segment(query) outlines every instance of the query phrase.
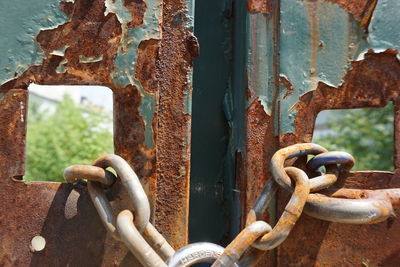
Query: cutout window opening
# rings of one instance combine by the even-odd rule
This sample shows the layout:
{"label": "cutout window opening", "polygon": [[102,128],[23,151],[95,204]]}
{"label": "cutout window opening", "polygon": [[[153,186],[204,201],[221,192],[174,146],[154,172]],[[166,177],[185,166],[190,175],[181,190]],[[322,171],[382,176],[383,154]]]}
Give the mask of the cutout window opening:
{"label": "cutout window opening", "polygon": [[104,154],[113,153],[113,139],[112,92],[109,88],[101,86],[43,86],[32,84],[28,87],[29,94],[27,128],[26,170],[24,180],[28,182],[35,181],[51,181],[64,182],[63,172],[66,167],[73,164],[86,164],[91,165],[95,159]]}
{"label": "cutout window opening", "polygon": [[344,151],[353,155],[356,161],[355,165],[352,170],[368,170],[393,171],[394,167],[393,161],[394,157],[394,110],[393,105],[390,101],[384,108],[376,108],[337,110],[326,110],[319,113],[316,120],[313,138],[313,142],[321,145],[331,151],[334,150]]}

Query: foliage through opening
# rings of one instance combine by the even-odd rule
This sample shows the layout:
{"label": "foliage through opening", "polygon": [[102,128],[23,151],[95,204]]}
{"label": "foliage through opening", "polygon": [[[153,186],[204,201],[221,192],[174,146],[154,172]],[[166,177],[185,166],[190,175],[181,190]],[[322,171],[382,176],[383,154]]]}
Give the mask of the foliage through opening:
{"label": "foliage through opening", "polygon": [[[27,151],[27,167],[24,181],[64,181],[63,176],[63,172],[66,167],[73,164],[92,164],[94,160],[103,154],[109,153],[113,153],[112,118],[112,113],[97,105],[93,105],[84,97],[85,103],[76,103],[70,95],[65,94],[59,102],[55,101],[47,103],[47,107],[40,98],[30,96],[28,108]],[[97,90],[104,90],[104,87],[98,89]]]}
{"label": "foliage through opening", "polygon": [[393,167],[394,141],[394,129],[393,125],[394,121],[394,112],[393,105],[391,102],[383,108],[375,109],[332,110],[328,110],[320,112],[317,117],[313,140],[314,142],[323,146],[329,150],[339,150],[347,152],[353,155],[356,161],[353,170],[369,170],[392,171]]}

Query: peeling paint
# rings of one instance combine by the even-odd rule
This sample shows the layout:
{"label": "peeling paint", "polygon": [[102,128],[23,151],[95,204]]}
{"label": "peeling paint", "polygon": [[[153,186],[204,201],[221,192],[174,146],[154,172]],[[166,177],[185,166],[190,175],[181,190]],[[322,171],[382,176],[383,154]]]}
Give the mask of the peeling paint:
{"label": "peeling paint", "polygon": [[93,63],[98,62],[103,60],[103,55],[102,55],[98,57],[86,57],[82,55],[79,55],[79,62],[82,63]]}
{"label": "peeling paint", "polygon": [[[389,48],[400,49],[400,32],[398,28],[397,13],[400,8],[400,2],[395,0],[383,0],[378,2],[368,27],[368,34],[364,33],[363,26],[368,25],[370,15],[366,14],[365,19],[357,8],[363,6],[362,2],[358,5],[345,6],[341,1],[328,2],[319,0],[315,1],[297,1],[282,0],[281,5],[281,54],[280,58],[281,64],[280,73],[289,80],[295,89],[293,94],[284,95],[284,88],[281,89],[279,128],[280,133],[294,133],[294,120],[296,116],[296,104],[301,96],[315,89],[320,82],[333,87],[339,87],[343,82],[343,78],[349,69],[351,61],[364,59],[364,55],[371,49],[377,52],[382,52]],[[368,12],[372,12],[367,5]],[[332,2],[340,2],[339,5]]]}
{"label": "peeling paint", "polygon": [[153,39],[159,40],[161,37],[160,21],[162,0],[153,0],[147,1],[147,8],[144,15],[143,23],[140,27],[134,28],[128,28],[127,25],[131,20],[131,15],[123,4],[122,0],[117,0],[114,2],[111,0],[106,0],[106,13],[110,12],[115,13],[122,26],[123,31],[123,35],[115,62],[115,69],[111,75],[112,80],[118,87],[125,87],[129,85],[134,85],[140,92],[142,96],[142,101],[140,107],[140,112],[145,122],[145,145],[149,147],[154,147],[153,138],[152,123],[155,110],[155,104],[156,100],[155,95],[144,91],[143,87],[135,77],[135,66],[138,55],[138,48],[141,42],[146,40]]}
{"label": "peeling paint", "polygon": [[66,73],[66,69],[65,64],[69,63],[68,62],[68,60],[67,59],[63,59],[60,63],[56,69],[56,72],[62,74],[62,73]]}
{"label": "peeling paint", "polygon": [[68,19],[65,13],[60,10],[59,6],[62,0],[41,0],[35,1],[15,0],[13,1],[0,1],[0,31],[2,34],[0,41],[0,50],[4,53],[0,60],[0,84],[7,82],[27,70],[29,66],[41,64],[45,54],[40,48],[35,39],[39,32],[43,30],[53,29],[67,22]]}
{"label": "peeling paint", "polygon": [[249,32],[247,48],[247,62],[248,84],[249,95],[247,101],[248,108],[253,103],[255,99],[258,99],[263,107],[265,112],[270,115],[272,107],[274,87],[273,80],[272,59],[271,55],[273,54],[272,33],[272,17],[262,13],[250,13],[247,17],[247,22],[248,26],[251,30]]}
{"label": "peeling paint", "polygon": [[50,53],[50,55],[54,55],[63,57],[64,55],[65,57],[65,53],[66,49],[70,46],[68,45],[66,45],[61,48],[56,50],[52,50],[54,51]]}
{"label": "peeling paint", "polygon": [[389,48],[400,50],[400,40],[399,19],[400,1],[396,0],[379,0],[376,7],[371,20],[368,30],[369,32],[367,40],[370,48],[376,51],[383,51]]}
{"label": "peeling paint", "polygon": [[282,0],[281,5],[281,28],[280,45],[281,51],[280,62],[280,73],[289,79],[295,89],[293,93],[282,99],[285,89],[281,90],[279,128],[280,133],[294,133],[294,120],[296,116],[295,105],[298,101],[300,96],[315,89],[319,81],[332,86],[337,87],[343,82],[343,78],[350,66],[350,62],[357,57],[362,47],[362,42],[363,31],[358,22],[345,10],[334,3],[322,1],[300,1]]}

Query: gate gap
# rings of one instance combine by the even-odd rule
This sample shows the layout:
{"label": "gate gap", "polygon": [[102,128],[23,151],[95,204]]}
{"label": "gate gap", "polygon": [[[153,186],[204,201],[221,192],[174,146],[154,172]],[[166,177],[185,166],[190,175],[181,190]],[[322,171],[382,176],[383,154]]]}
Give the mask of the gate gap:
{"label": "gate gap", "polygon": [[393,105],[390,101],[385,107],[381,108],[350,109],[344,110],[325,110],[319,113],[316,120],[313,138],[313,142],[323,146],[330,151],[335,150],[344,151],[353,155],[356,161],[353,170],[369,170],[390,171],[394,171],[394,110]]}
{"label": "gate gap", "polygon": [[24,178],[25,182],[38,181],[49,181],[64,182],[63,172],[66,167],[73,164],[90,164],[102,154],[113,153],[113,106],[112,92],[109,88],[102,86],[81,86],[59,85],[55,86],[30,84],[28,88],[29,94],[27,125],[26,171]]}

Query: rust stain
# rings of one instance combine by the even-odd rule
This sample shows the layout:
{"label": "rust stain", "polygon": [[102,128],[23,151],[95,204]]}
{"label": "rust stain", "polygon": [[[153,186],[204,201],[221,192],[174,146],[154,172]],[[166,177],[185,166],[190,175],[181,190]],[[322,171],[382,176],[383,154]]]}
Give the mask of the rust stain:
{"label": "rust stain", "polygon": [[279,84],[284,87],[285,87],[286,90],[285,93],[282,98],[284,99],[290,95],[294,92],[294,88],[290,81],[285,76],[281,75],[280,74],[279,80]]}
{"label": "rust stain", "polygon": [[126,8],[131,14],[132,20],[127,24],[128,28],[134,28],[138,27],[143,24],[144,12],[145,14],[147,6],[144,0],[124,0],[124,5]]}
{"label": "rust stain", "polygon": [[[0,247],[0,265],[5,267],[22,266],[116,266],[130,261],[135,267],[135,259],[128,253],[126,248],[107,234],[92,204],[86,188],[80,185],[74,186],[63,183],[36,183],[26,184],[9,180],[0,182],[0,233],[1,240]],[[32,238],[37,235],[45,237],[46,245],[42,252],[31,252],[29,245]]]}
{"label": "rust stain", "polygon": [[22,177],[25,172],[25,152],[26,122],[28,94],[26,90],[20,89],[13,89],[3,92],[0,91],[0,96],[3,95],[0,101],[0,123],[1,127],[0,140],[0,181],[12,177]]}
{"label": "rust stain", "polygon": [[173,247],[177,248],[186,244],[188,240],[187,226],[188,222],[190,154],[190,139],[189,135],[191,122],[191,115],[186,113],[185,99],[192,89],[187,79],[192,67],[192,57],[185,41],[190,31],[187,26],[189,20],[186,15],[187,5],[185,0],[164,1],[162,41],[160,47],[159,60],[157,64],[157,75],[159,79],[159,104],[157,108],[157,149],[156,153],[157,161],[157,197],[155,211],[156,216],[159,220],[155,226],[171,243]]}
{"label": "rust stain", "polygon": [[272,10],[273,1],[271,0],[248,0],[247,2],[247,6],[248,12],[259,13],[270,13]]}
{"label": "rust stain", "polygon": [[[274,152],[272,149],[278,144],[273,141],[278,139],[273,135],[273,131],[271,128],[272,117],[265,113],[263,106],[259,100],[254,100],[252,104],[248,107],[246,118],[247,123],[246,136],[247,134],[246,143],[246,152],[244,155],[244,163],[245,177],[240,179],[246,181],[246,188],[239,190],[246,193],[245,199],[246,201],[241,203],[249,203],[242,209],[243,214],[247,214],[251,208],[259,194],[263,188],[267,177],[271,177],[266,163],[265,158],[270,158]],[[245,224],[244,217],[241,225]]]}
{"label": "rust stain", "polygon": [[310,67],[310,85],[312,91],[317,87],[318,83],[318,52],[320,43],[319,24],[318,8],[319,4],[318,0],[312,0],[314,1],[308,0],[306,4],[308,12],[308,18],[310,25],[311,33],[310,40],[311,44]]}
{"label": "rust stain", "polygon": [[195,36],[191,33],[189,33],[187,39],[186,39],[188,50],[192,58],[198,57],[200,54],[200,46],[197,37]]}
{"label": "rust stain", "polygon": [[[246,112],[246,127],[245,132],[246,138],[245,149],[241,154],[241,159],[236,163],[241,165],[236,168],[241,171],[236,173],[237,186],[240,191],[240,197],[242,205],[241,209],[242,213],[242,220],[241,225],[245,227],[246,221],[246,216],[254,204],[268,179],[272,179],[271,173],[267,162],[278,148],[278,138],[274,135],[273,122],[273,117],[266,113],[260,101],[257,99],[251,103]],[[273,255],[270,250],[269,252],[254,250],[249,250],[249,253],[254,253],[255,257],[260,258],[264,255]],[[262,266],[273,265],[273,257],[264,257],[259,264]],[[271,218],[267,211],[261,219],[268,222]]]}
{"label": "rust stain", "polygon": [[156,75],[156,63],[158,59],[158,56],[160,44],[160,40],[151,39],[143,41],[139,44],[138,51],[138,57],[137,64],[135,70],[135,78],[139,81],[143,88],[145,92],[152,94],[158,91],[158,81]]}
{"label": "rust stain", "polygon": [[156,155],[155,148],[149,148],[144,145],[145,138],[144,134],[145,126],[142,116],[140,114],[139,109],[141,102],[141,97],[140,93],[135,86],[127,86],[126,88],[122,88],[114,92],[114,146],[116,153],[125,159],[131,166],[141,180],[149,199],[153,211],[154,209],[154,200],[156,197],[156,182],[155,178],[156,166]]}
{"label": "rust stain", "polygon": [[378,0],[357,0],[353,1],[343,0],[327,0],[337,4],[348,12],[353,15],[356,20],[360,22],[361,27],[362,27],[367,31],[371,18],[377,4]]}

